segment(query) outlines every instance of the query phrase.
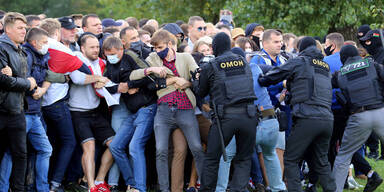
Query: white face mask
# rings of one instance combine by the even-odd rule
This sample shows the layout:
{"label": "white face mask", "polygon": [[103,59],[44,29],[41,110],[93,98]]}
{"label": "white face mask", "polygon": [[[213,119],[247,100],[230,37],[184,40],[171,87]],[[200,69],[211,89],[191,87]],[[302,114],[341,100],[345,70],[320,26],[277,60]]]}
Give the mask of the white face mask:
{"label": "white face mask", "polygon": [[119,62],[119,58],[118,58],[117,54],[113,55],[107,55],[107,59],[110,64],[115,64]]}
{"label": "white face mask", "polygon": [[76,34],[78,34],[76,35],[80,37],[84,32],[82,28],[78,28]]}
{"label": "white face mask", "polygon": [[250,53],[252,52],[252,49],[248,48],[249,49],[245,49],[245,52]]}
{"label": "white face mask", "polygon": [[49,44],[48,46],[48,44],[44,44],[40,50],[38,51],[43,55],[44,55],[48,53]]}

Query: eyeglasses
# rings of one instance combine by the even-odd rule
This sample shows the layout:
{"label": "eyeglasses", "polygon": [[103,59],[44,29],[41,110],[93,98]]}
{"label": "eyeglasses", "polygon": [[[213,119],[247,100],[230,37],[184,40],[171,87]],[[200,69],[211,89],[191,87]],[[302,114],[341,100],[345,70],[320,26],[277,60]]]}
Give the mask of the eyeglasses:
{"label": "eyeglasses", "polygon": [[200,33],[203,29],[203,31],[206,31],[207,27],[206,26],[204,27],[198,27],[197,29]]}

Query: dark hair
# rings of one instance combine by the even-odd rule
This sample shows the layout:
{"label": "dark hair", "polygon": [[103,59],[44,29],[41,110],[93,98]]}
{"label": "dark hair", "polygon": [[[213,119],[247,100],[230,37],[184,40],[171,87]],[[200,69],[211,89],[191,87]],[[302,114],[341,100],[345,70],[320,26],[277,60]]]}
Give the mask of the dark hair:
{"label": "dark hair", "polygon": [[121,39],[120,39],[116,37],[111,37],[113,36],[109,37],[103,42],[102,50],[104,51],[107,50],[107,51],[113,49],[113,48],[118,49],[123,48],[123,45]]}
{"label": "dark hair", "polygon": [[182,53],[183,53],[185,49],[188,45],[184,43],[185,44],[181,44],[177,49],[177,52]]}
{"label": "dark hair", "polygon": [[189,25],[193,26],[196,21],[204,21],[204,19],[202,17],[198,16],[192,16],[189,18],[188,25]]}
{"label": "dark hair", "polygon": [[149,25],[145,25],[140,29],[142,29],[149,32],[150,34],[151,37],[155,32],[156,30],[153,26]]}
{"label": "dark hair", "polygon": [[27,15],[26,18],[28,27],[29,26],[31,26],[31,23],[36,20],[40,21],[41,20],[40,17],[39,17],[36,15]]}
{"label": "dark hair", "polygon": [[138,29],[139,22],[138,21],[135,17],[128,17],[125,19],[126,21],[129,25],[130,26],[136,28],[134,29]]}
{"label": "dark hair", "polygon": [[47,30],[46,32],[45,30],[41,28],[34,27],[30,29],[26,35],[26,38],[25,38],[28,43],[32,43],[30,42],[34,40],[38,40],[43,36],[48,36]]}
{"label": "dark hair", "polygon": [[124,28],[120,31],[120,35],[119,35],[122,40],[123,37],[126,33],[126,31],[131,30],[135,30],[137,29],[131,26],[129,26]]}
{"label": "dark hair", "polygon": [[70,17],[75,20],[82,19],[83,18],[83,14],[72,14]]}
{"label": "dark hair", "polygon": [[273,34],[277,36],[283,35],[282,34],[282,33],[274,29],[267,29],[269,30],[265,30],[262,36],[262,40],[263,42],[266,41],[270,40],[272,35]]}
{"label": "dark hair", "polygon": [[189,31],[188,33],[188,24],[184,24],[180,25],[180,27],[182,30],[184,34],[184,35],[188,35]]}
{"label": "dark hair", "polygon": [[81,36],[80,40],[80,44],[81,46],[85,45],[86,41],[90,38],[95,38],[97,41],[97,37],[95,35],[91,34],[86,34],[82,36]]}
{"label": "dark hair", "polygon": [[103,30],[103,33],[108,33],[112,34],[118,32],[120,32],[120,30],[116,28],[110,27],[106,28]]}
{"label": "dark hair", "polygon": [[245,52],[245,47],[246,43],[249,43],[251,46],[253,50],[254,51],[255,51],[254,46],[253,48],[252,43],[253,41],[246,37],[239,37],[235,42],[235,44],[239,45],[239,47],[243,49]]}
{"label": "dark hair", "polygon": [[141,28],[147,23],[149,19],[145,18],[143,18],[139,20],[139,27]]}
{"label": "dark hair", "polygon": [[87,27],[88,23],[88,18],[99,18],[98,15],[94,14],[87,14],[89,15],[85,15],[82,19],[82,27]]}
{"label": "dark hair", "polygon": [[185,22],[181,20],[177,20],[175,23],[180,26],[185,23]]}
{"label": "dark hair", "polygon": [[329,41],[333,42],[333,44],[334,42],[337,48],[341,48],[344,44],[344,38],[342,34],[338,33],[334,32],[336,33],[331,33],[326,36],[326,39],[329,39]]}
{"label": "dark hair", "polygon": [[222,24],[219,25],[215,28],[219,29],[223,29],[224,28],[230,31],[231,33],[231,29],[228,25]]}

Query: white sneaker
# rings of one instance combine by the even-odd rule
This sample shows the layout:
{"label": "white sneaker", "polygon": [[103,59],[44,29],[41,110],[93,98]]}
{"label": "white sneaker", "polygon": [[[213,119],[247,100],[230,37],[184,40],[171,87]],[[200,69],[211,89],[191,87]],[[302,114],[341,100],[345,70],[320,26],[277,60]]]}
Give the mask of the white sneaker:
{"label": "white sneaker", "polygon": [[364,185],[360,185],[353,177],[354,176],[349,176],[348,179],[348,183],[350,183],[359,188],[362,188],[363,186]]}

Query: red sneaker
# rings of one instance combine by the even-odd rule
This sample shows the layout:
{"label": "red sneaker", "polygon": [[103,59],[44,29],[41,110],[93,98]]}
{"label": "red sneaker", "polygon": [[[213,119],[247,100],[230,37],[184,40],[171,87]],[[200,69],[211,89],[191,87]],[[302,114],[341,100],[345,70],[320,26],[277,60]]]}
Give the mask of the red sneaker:
{"label": "red sneaker", "polygon": [[95,186],[96,187],[92,187],[92,188],[87,191],[89,192],[99,192],[97,187]]}
{"label": "red sneaker", "polygon": [[100,192],[110,192],[110,187],[104,180],[104,182],[98,185],[96,185],[97,191]]}

